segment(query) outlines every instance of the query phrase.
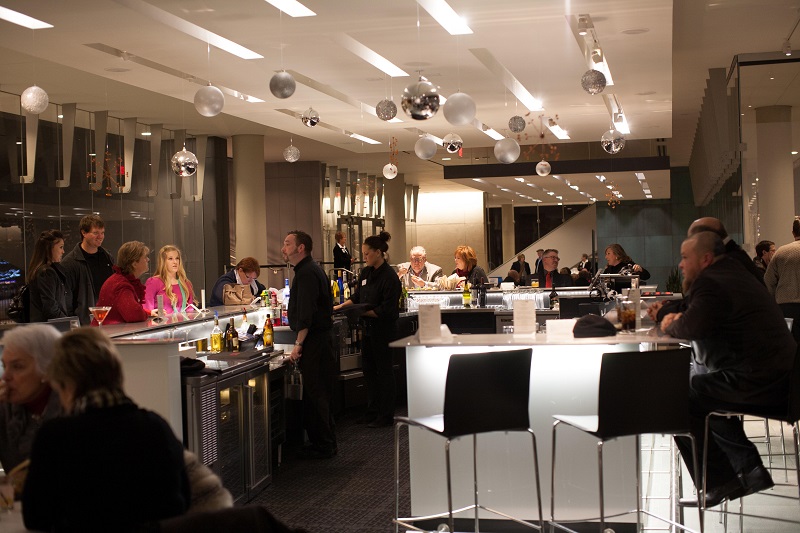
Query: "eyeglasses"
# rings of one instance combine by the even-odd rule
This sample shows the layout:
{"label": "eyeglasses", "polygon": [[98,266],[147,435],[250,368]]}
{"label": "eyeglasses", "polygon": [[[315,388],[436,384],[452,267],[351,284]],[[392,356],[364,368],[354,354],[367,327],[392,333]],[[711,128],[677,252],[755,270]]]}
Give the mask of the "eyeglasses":
{"label": "eyeglasses", "polygon": [[425,260],[425,258],[421,257],[412,257],[411,260],[413,262],[424,262]]}
{"label": "eyeglasses", "polygon": [[557,256],[545,256],[544,259],[551,259],[555,261],[559,261],[561,259]]}
{"label": "eyeglasses", "polygon": [[258,278],[258,274],[257,276],[253,271],[252,275],[242,271],[243,277],[248,283],[254,281]]}

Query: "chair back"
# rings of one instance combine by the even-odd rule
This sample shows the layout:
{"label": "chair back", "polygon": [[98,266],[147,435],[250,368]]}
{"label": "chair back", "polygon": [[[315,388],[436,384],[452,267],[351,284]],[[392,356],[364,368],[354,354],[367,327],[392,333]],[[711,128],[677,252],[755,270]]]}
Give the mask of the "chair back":
{"label": "chair back", "polygon": [[445,437],[451,438],[463,435],[500,431],[526,430],[530,427],[529,418],[529,395],[532,348],[515,350],[467,354],[455,354],[450,357],[446,381],[443,417]]}
{"label": "chair back", "polygon": [[599,382],[598,413],[598,429],[596,435],[605,440],[622,436],[653,433],[676,433],[689,432],[690,348],[658,351],[603,353]]}

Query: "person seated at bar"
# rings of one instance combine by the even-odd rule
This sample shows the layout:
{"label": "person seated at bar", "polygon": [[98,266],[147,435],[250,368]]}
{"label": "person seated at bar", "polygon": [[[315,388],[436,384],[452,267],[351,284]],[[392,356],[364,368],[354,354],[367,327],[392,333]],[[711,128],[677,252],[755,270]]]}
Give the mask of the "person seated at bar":
{"label": "person seated at bar", "polygon": [[[662,329],[672,337],[692,340],[694,348],[689,404],[692,432],[700,454],[707,444],[706,503],[709,507],[772,487],[773,481],[763,465],[757,449],[748,439],[740,417],[714,417],[710,419],[711,438],[704,444],[705,416],[715,410],[745,411],[751,407],[782,412],[788,404],[789,380],[795,359],[796,345],[777,304],[756,278],[750,275],[740,262],[726,255],[723,241],[713,232],[699,232],[682,242],[680,267],[683,273],[683,291],[687,296],[684,312],[666,314],[661,323]],[[676,442],[698,490],[703,486],[702,472],[694,472],[689,437],[676,437]],[[681,500],[682,505],[697,505],[697,499]]]}
{"label": "person seated at bar", "polygon": [[486,272],[479,266],[477,266],[477,256],[473,248],[467,245],[459,245],[454,252],[454,259],[456,268],[453,272],[460,277],[464,277],[467,283],[471,285],[486,283],[488,279]]}
{"label": "person seated at bar", "polygon": [[117,255],[118,265],[114,267],[114,274],[106,280],[101,289],[97,303],[98,307],[107,306],[111,308],[102,324],[114,324],[138,322],[145,321],[148,317],[158,315],[156,310],[148,311],[144,306],[145,288],[139,278],[149,269],[149,249],[144,243],[137,241],[131,241],[123,244],[120,248]]}
{"label": "person seated at bar", "polygon": [[50,386],[44,378],[55,352],[55,344],[60,336],[59,332],[52,326],[43,323],[11,329],[3,336],[4,348],[2,355],[2,362],[4,371],[0,385],[0,465],[7,473],[21,463],[29,458],[35,435],[45,421],[61,415],[62,411],[57,394]]}
{"label": "person seated at bar", "polygon": [[69,316],[72,297],[67,287],[67,280],[66,275],[60,264],[64,251],[64,236],[59,230],[48,230],[41,233],[36,243],[28,271],[28,285],[30,293],[30,322],[44,322],[50,319],[61,318]]}
{"label": "person seated at bar", "polygon": [[122,366],[117,350],[109,338],[99,328],[80,328],[64,334],[56,344],[54,357],[47,371],[47,379],[58,394],[64,411],[70,415],[50,420],[41,427],[33,445],[29,470],[23,492],[23,517],[26,528],[41,531],[143,531],[146,525],[185,513],[189,507],[191,499],[182,446],[165,420],[156,414],[140,408],[124,393]]}
{"label": "person seated at bar", "polygon": [[640,280],[644,281],[650,278],[650,273],[640,265],[635,263],[626,253],[620,244],[615,243],[606,247],[605,252],[605,257],[608,264],[602,273],[607,274],[638,275]]}
{"label": "person seated at bar", "polygon": [[513,270],[509,270],[507,276],[501,281],[504,283],[514,283],[515,287],[520,285],[520,272],[512,269]]}
{"label": "person seated at bar", "polygon": [[195,298],[192,284],[187,278],[184,268],[180,250],[175,245],[165,245],[159,251],[156,274],[148,279],[145,284],[145,309],[149,311],[158,308],[158,296],[162,296],[164,310],[168,315],[177,312],[185,312],[188,305],[194,303]]}
{"label": "person seated at bar", "polygon": [[542,271],[538,273],[539,286],[543,288],[564,287],[572,286],[572,279],[570,275],[566,275],[559,273],[558,265],[560,260],[558,254],[558,250],[552,248],[544,250],[542,257]]}
{"label": "person seated at bar", "polygon": [[432,263],[427,262],[427,254],[425,249],[421,246],[415,246],[410,251],[410,261],[398,264],[398,276],[405,288],[411,289],[435,286],[435,280],[442,276],[443,272],[441,267]]}
{"label": "person seated at bar", "polygon": [[525,260],[525,255],[520,253],[517,257],[517,261],[511,265],[511,270],[518,272],[520,278],[517,284],[528,285],[531,278],[531,269],[529,264]]}
{"label": "person seated at bar", "polygon": [[220,277],[215,283],[212,293],[209,305],[211,307],[224,305],[223,298],[224,286],[227,284],[249,285],[253,296],[260,296],[266,287],[257,280],[260,274],[260,267],[258,261],[252,257],[245,257],[237,263],[234,268]]}
{"label": "person seated at bar", "polygon": [[584,268],[579,270],[577,277],[573,280],[574,286],[590,286],[592,279],[592,275],[590,271]]}

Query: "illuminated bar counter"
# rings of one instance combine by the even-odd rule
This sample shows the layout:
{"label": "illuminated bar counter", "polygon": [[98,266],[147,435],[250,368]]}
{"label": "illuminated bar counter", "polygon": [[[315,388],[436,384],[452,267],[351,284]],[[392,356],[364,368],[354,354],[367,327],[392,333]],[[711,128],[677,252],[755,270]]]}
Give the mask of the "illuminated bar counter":
{"label": "illuminated bar counter", "polygon": [[[395,341],[391,346],[406,349],[408,417],[423,417],[442,412],[448,363],[451,355],[532,347],[530,414],[538,446],[544,517],[549,515],[552,414],[591,414],[596,412],[600,364],[603,353],[617,351],[650,351],[664,345],[677,345],[679,340],[641,333],[598,338],[577,339],[565,336],[493,334],[481,335],[455,335],[443,342],[421,344],[416,336]],[[522,433],[493,433],[478,437],[478,474],[481,504],[524,519],[537,518],[533,464],[529,435]],[[558,495],[556,517],[565,520],[598,516],[596,439],[575,430],[563,429],[558,436],[559,452],[556,486]],[[444,512],[447,508],[444,439],[413,426],[409,432],[411,513],[414,517]],[[623,438],[608,443],[604,449],[606,516],[629,510],[635,500],[635,447],[633,438]],[[455,509],[472,503],[472,438],[461,438],[454,441],[451,447]],[[494,515],[481,514],[488,519]]]}

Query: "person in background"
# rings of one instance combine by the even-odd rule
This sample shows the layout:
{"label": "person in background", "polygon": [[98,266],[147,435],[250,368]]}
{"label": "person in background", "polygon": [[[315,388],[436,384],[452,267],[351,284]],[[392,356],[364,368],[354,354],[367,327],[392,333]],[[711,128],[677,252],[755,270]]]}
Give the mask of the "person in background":
{"label": "person in background", "polygon": [[79,225],[82,240],[68,253],[62,259],[62,266],[67,278],[67,288],[72,296],[68,311],[69,316],[78,316],[82,325],[90,325],[92,318],[89,311],[89,307],[95,306],[102,286],[113,273],[114,259],[108,251],[101,246],[105,236],[105,227],[103,219],[96,215],[87,215],[82,218]]}
{"label": "person in background", "polygon": [[578,264],[577,267],[579,271],[585,269],[591,273],[594,269],[592,263],[589,259],[589,255],[585,253],[581,255],[581,259]]}
{"label": "person in background", "polygon": [[800,343],[800,219],[795,218],[792,225],[792,233],[794,241],[779,248],[771,257],[763,278],[764,283],[782,311],[784,317],[794,319],[791,331],[796,342]]}
{"label": "person in background", "polygon": [[509,270],[507,276],[501,281],[504,283],[514,283],[515,287],[520,285],[520,272],[515,270],[511,269],[513,270]]}
{"label": "person in background", "polygon": [[68,317],[72,298],[67,286],[67,279],[60,262],[64,253],[64,236],[59,230],[48,230],[41,233],[36,243],[27,274],[27,282],[30,292],[30,322],[44,322],[50,319]]}
{"label": "person in background", "polygon": [[50,420],[40,428],[31,453],[31,461],[23,493],[23,518],[27,529],[44,531],[142,531],[146,525],[186,513],[191,499],[182,446],[165,420],[156,414],[140,408],[124,393],[122,367],[118,352],[109,338],[99,328],[79,328],[63,335],[56,345],[54,357],[47,371],[47,379],[57,392],[66,416]]}
{"label": "person in background", "polygon": [[537,258],[534,265],[534,271],[536,275],[543,270],[543,264],[542,257],[544,253],[544,249],[538,249],[536,250],[537,256]]}
{"label": "person in background", "polygon": [[96,306],[109,306],[111,309],[102,324],[113,324],[137,322],[145,321],[149,316],[157,316],[157,310],[147,311],[144,306],[145,287],[139,279],[149,268],[149,249],[144,243],[137,241],[131,241],[123,244],[119,250],[117,256],[119,264],[114,267],[114,274],[103,284]]}
{"label": "person in background", "polygon": [[4,349],[2,355],[2,362],[4,370],[0,387],[0,464],[6,473],[29,458],[34,438],[43,423],[50,419],[61,415],[62,411],[57,394],[44,378],[55,351],[55,344],[61,335],[52,325],[36,324],[28,326],[14,328],[3,335]]}
{"label": "person in background", "polygon": [[379,235],[367,237],[362,245],[362,256],[366,264],[359,277],[355,292],[343,303],[334,307],[335,311],[354,304],[368,304],[371,308],[360,316],[364,331],[363,350],[363,370],[367,387],[368,403],[366,412],[360,421],[369,424],[369,427],[383,427],[392,425],[395,407],[395,384],[392,355],[389,344],[396,336],[397,321],[399,317],[398,302],[402,293],[402,287],[397,275],[385,259],[385,255],[388,250],[389,232],[382,231]]}
{"label": "person in background", "polygon": [[237,263],[234,268],[220,277],[215,283],[209,304],[210,307],[219,306],[223,305],[223,298],[224,286],[227,284],[249,285],[253,296],[260,296],[262,292],[267,288],[257,280],[260,274],[260,267],[258,261],[252,257],[245,257]]}
{"label": "person in background", "polygon": [[525,260],[525,255],[520,253],[517,257],[517,261],[511,265],[511,270],[514,270],[518,272],[520,276],[519,284],[528,285],[531,277],[531,269],[529,264]]}
{"label": "person in background", "polygon": [[145,310],[150,311],[158,308],[157,299],[160,294],[163,298],[164,311],[168,314],[184,312],[189,304],[193,303],[195,299],[192,283],[188,280],[184,269],[181,251],[175,245],[167,245],[160,248],[156,273],[145,282]]}
{"label": "person in background", "polygon": [[425,249],[421,246],[415,246],[410,251],[410,261],[398,264],[398,276],[405,288],[411,289],[435,286],[435,281],[444,274],[440,266],[427,262],[427,254]]}
{"label": "person in background", "polygon": [[605,252],[605,257],[608,263],[603,272],[605,274],[614,274],[639,275],[639,279],[643,281],[650,278],[650,273],[640,265],[635,263],[626,253],[620,244],[615,243],[606,247]]}
{"label": "person in background", "polygon": [[592,279],[592,275],[589,270],[585,269],[581,269],[578,273],[576,279],[574,279],[574,286],[590,286]]}
{"label": "person in background", "polygon": [[336,243],[333,248],[333,257],[334,269],[342,269],[351,270],[352,264],[355,260],[351,255],[346,246],[346,237],[344,233],[338,230],[335,234]]}
{"label": "person in background", "polygon": [[467,283],[474,285],[484,283],[488,281],[487,273],[481,267],[477,266],[477,256],[473,248],[467,245],[459,245],[454,252],[454,259],[456,268],[453,272],[460,277],[464,277]]}
{"label": "person in background", "polygon": [[542,271],[538,273],[539,287],[544,288],[567,287],[572,285],[572,279],[571,275],[565,275],[558,272],[558,266],[560,259],[558,255],[558,250],[554,249],[548,249],[543,251],[542,260]]}
{"label": "person in background", "polygon": [[776,247],[774,242],[766,240],[761,240],[756,246],[756,255],[753,259],[754,264],[763,277],[772,258],[776,251]]}
{"label": "person in background", "polygon": [[705,231],[711,231],[721,238],[725,247],[725,253],[738,261],[755,277],[763,283],[763,274],[759,272],[749,255],[729,236],[726,229],[720,220],[714,217],[702,217],[692,222],[687,231],[687,236],[692,236],[697,233]]}
{"label": "person in background", "polygon": [[311,257],[313,246],[312,237],[303,231],[296,230],[288,233],[284,240],[281,251],[284,261],[293,265],[295,274],[292,282],[288,313],[289,326],[297,335],[293,350],[289,356],[292,361],[298,362],[303,375],[303,421],[310,444],[301,450],[299,456],[304,459],[325,459],[333,457],[338,452],[333,413],[333,401],[338,365],[333,349],[331,332],[333,325],[331,314],[333,303],[327,277],[322,269]]}

